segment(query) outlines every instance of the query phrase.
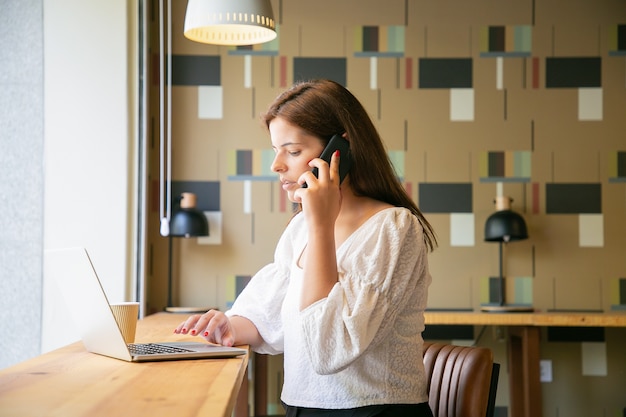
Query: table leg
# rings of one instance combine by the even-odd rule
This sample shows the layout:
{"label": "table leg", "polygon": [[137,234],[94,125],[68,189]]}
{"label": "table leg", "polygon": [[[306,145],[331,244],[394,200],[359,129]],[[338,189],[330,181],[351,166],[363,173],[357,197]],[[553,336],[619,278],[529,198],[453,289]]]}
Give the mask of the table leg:
{"label": "table leg", "polygon": [[509,334],[508,341],[509,375],[511,417],[542,417],[541,385],[540,380],[540,328],[535,326],[510,326],[508,330]]}
{"label": "table leg", "polygon": [[254,416],[262,416],[267,414],[267,392],[268,356],[266,355],[255,353],[254,362],[254,385],[255,383],[254,392]]}
{"label": "table leg", "polygon": [[[249,417],[250,413],[249,406],[249,390],[248,369],[246,369],[246,373],[244,376],[236,401],[234,413],[234,417]],[[249,354],[252,355],[252,353]]]}

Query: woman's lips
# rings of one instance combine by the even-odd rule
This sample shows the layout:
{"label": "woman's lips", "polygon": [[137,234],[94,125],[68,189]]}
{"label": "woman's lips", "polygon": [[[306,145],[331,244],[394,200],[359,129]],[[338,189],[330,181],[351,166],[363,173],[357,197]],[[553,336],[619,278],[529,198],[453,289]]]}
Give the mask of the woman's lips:
{"label": "woman's lips", "polygon": [[283,179],[282,184],[282,186],[283,190],[287,191],[292,188],[295,186],[293,185],[297,185],[297,183],[289,181],[284,181]]}

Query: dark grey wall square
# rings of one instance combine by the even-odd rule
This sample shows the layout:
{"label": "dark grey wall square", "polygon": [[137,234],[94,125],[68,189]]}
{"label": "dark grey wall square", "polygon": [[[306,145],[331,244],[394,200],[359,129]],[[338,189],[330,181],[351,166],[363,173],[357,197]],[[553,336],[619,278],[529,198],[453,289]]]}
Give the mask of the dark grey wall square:
{"label": "dark grey wall square", "polygon": [[426,325],[422,336],[424,340],[470,340],[474,339],[474,326],[470,325]]}
{"label": "dark grey wall square", "polygon": [[592,87],[601,87],[601,57],[559,58],[552,58],[548,57],[546,60],[546,88],[569,88]]}
{"label": "dark grey wall square", "polygon": [[473,81],[472,58],[419,58],[419,88],[473,88]]}
{"label": "dark grey wall square", "polygon": [[426,213],[471,213],[473,201],[472,194],[472,183],[420,183],[418,192],[419,204],[420,210]]}
{"label": "dark grey wall square", "polygon": [[[626,51],[626,25],[622,24],[620,24],[619,26],[618,24],[617,43],[617,49],[621,51]],[[626,408],[625,411],[626,413]]]}
{"label": "dark grey wall square", "polygon": [[184,192],[190,192],[196,194],[197,202],[196,208],[202,211],[220,211],[220,181],[172,181],[172,205],[173,211],[178,205],[175,198],[179,197]]}
{"label": "dark grey wall square", "polygon": [[547,336],[548,342],[605,342],[605,327],[564,327],[554,326],[547,328]]}
{"label": "dark grey wall square", "polygon": [[294,82],[322,78],[333,80],[343,86],[347,86],[347,62],[346,58],[323,58],[301,57],[296,57],[294,60],[294,71],[293,76]]}
{"label": "dark grey wall square", "polygon": [[508,417],[508,407],[506,406],[495,406],[494,413],[494,417]]}
{"label": "dark grey wall square", "polygon": [[621,151],[617,153],[617,176],[620,177],[626,177],[626,152],[621,152]]}
{"label": "dark grey wall square", "polygon": [[500,301],[500,288],[503,283],[500,279],[499,277],[490,277],[489,280],[489,302],[492,303],[499,303]]}
{"label": "dark grey wall square", "polygon": [[221,65],[220,56],[202,56],[180,55],[172,55],[172,85],[189,86],[217,86],[221,85]]}
{"label": "dark grey wall square", "polygon": [[593,183],[548,183],[546,186],[546,214],[598,214],[602,212],[601,194],[602,192],[601,184]]}
{"label": "dark grey wall square", "polygon": [[236,285],[235,292],[236,296],[240,296],[239,295],[248,284],[251,280],[251,276],[245,275],[237,275],[236,278]]}
{"label": "dark grey wall square", "polygon": [[237,175],[252,175],[252,168],[253,160],[252,162],[253,155],[252,151],[246,150],[237,150],[236,155],[236,159]]}

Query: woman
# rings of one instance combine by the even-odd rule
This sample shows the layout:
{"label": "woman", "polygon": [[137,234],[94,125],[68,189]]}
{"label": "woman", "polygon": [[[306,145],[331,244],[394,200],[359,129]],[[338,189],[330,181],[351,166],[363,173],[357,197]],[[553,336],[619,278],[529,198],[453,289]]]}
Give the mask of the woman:
{"label": "woman", "polygon": [[[377,131],[361,103],[343,86],[327,79],[299,83],[276,98],[262,118],[270,133],[275,156],[272,166],[290,200],[302,208],[292,219],[278,242],[273,262],[258,271],[227,313],[214,311],[192,316],[175,329],[175,333],[198,335],[211,342],[225,345],[248,344],[257,352],[273,354],[284,353],[284,383],[281,398],[288,416],[433,416],[427,404],[427,381],[422,360],[422,336],[428,286],[431,280],[426,254],[437,245],[433,230],[399,182]],[[329,164],[318,157],[333,134],[341,134],[349,143],[353,166],[340,185],[338,170],[342,155],[335,151]],[[317,178],[311,171],[318,168]]]}

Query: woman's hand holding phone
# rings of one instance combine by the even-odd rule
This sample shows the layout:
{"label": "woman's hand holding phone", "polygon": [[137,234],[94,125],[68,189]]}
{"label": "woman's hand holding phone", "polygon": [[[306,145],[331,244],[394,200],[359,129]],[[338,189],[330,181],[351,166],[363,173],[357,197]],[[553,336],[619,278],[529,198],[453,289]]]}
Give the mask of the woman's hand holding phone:
{"label": "woman's hand holding phone", "polygon": [[309,164],[312,168],[316,168],[318,174],[314,176],[311,172],[304,173],[301,179],[305,178],[310,183],[308,187],[304,187],[296,191],[294,195],[302,205],[302,209],[310,224],[319,227],[329,223],[333,224],[339,212],[341,204],[341,193],[339,179],[339,166],[341,157],[338,151],[330,158],[330,165],[325,161],[320,158],[313,159]]}
{"label": "woman's hand holding phone", "polygon": [[299,199],[305,214],[311,223],[321,227],[326,222],[334,223],[339,211],[341,204],[340,186],[351,166],[351,157],[348,141],[340,135],[334,135],[318,158],[314,159],[308,164],[314,169],[302,175],[301,180],[303,184],[301,190],[297,190],[294,196]]}

